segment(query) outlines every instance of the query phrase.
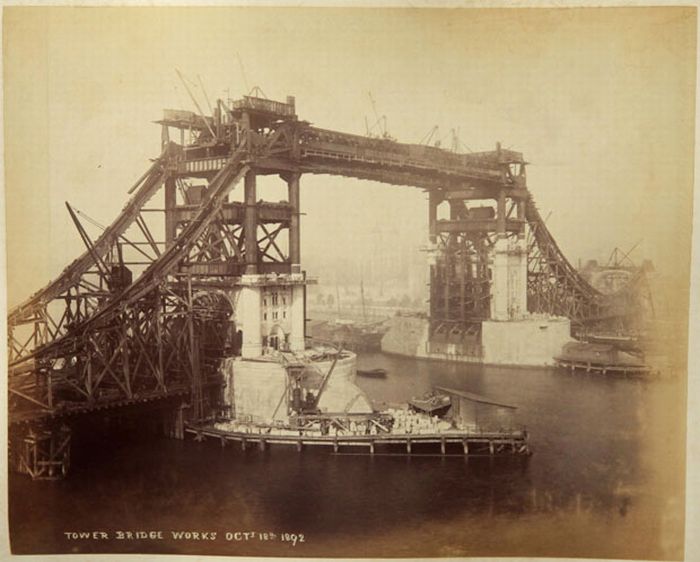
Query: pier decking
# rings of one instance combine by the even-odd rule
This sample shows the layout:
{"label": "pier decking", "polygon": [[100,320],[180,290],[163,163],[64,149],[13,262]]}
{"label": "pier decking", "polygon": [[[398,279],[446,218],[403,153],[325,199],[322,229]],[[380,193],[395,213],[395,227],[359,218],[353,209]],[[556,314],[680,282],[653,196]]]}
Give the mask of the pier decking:
{"label": "pier decking", "polygon": [[453,432],[422,434],[403,434],[307,435],[299,435],[229,431],[216,428],[210,425],[186,424],[185,432],[193,435],[196,440],[202,441],[208,438],[218,439],[223,447],[229,442],[238,442],[243,450],[249,446],[256,446],[263,451],[270,445],[280,445],[295,446],[300,453],[306,446],[316,446],[332,448],[335,454],[352,448],[361,448],[365,454],[374,455],[380,449],[404,449],[406,454],[419,454],[416,448],[433,449],[441,455],[448,456],[457,454],[461,456],[530,455],[531,451],[528,444],[526,431],[490,432]]}
{"label": "pier decking", "polygon": [[573,372],[576,371],[589,373],[618,375],[636,377],[647,376],[652,374],[652,370],[648,366],[644,365],[639,366],[635,365],[621,365],[601,364],[584,361],[571,360],[560,358],[555,358],[556,364],[560,368],[568,369]]}

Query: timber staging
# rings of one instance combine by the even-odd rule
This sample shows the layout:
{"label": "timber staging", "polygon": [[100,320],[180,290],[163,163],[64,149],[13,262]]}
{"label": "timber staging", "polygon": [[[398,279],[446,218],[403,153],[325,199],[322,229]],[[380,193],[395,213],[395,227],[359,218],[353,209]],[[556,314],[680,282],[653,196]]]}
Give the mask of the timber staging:
{"label": "timber staging", "polygon": [[650,367],[643,365],[619,365],[599,364],[588,361],[583,361],[569,360],[557,357],[555,359],[557,366],[572,371],[600,374],[604,375],[609,374],[617,375],[627,377],[642,377],[655,374]]}
{"label": "timber staging", "polygon": [[224,448],[228,442],[239,442],[242,450],[246,450],[249,445],[256,446],[263,452],[271,445],[295,446],[299,453],[309,446],[333,448],[334,453],[348,452],[359,449],[365,454],[373,455],[380,452],[386,452],[400,448],[408,455],[418,455],[432,452],[445,456],[504,456],[530,456],[532,452],[528,444],[528,431],[522,430],[507,432],[467,432],[416,434],[374,435],[322,435],[318,436],[302,435],[277,435],[270,433],[261,433],[235,432],[218,429],[210,425],[189,424],[185,424],[185,432],[194,436],[195,440],[202,441],[208,438],[218,439]]}

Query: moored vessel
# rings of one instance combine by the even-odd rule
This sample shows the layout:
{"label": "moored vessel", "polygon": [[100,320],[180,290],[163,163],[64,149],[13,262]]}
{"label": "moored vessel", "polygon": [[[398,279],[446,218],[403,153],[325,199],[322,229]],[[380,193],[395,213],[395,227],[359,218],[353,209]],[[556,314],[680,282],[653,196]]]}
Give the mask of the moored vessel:
{"label": "moored vessel", "polygon": [[360,376],[372,378],[385,378],[387,375],[387,370],[382,368],[376,368],[374,369],[357,369],[357,375]]}
{"label": "moored vessel", "polygon": [[425,413],[429,415],[442,416],[446,414],[451,407],[451,397],[447,394],[431,391],[422,396],[412,398],[408,403],[409,406],[413,411]]}
{"label": "moored vessel", "polygon": [[381,341],[387,329],[382,322],[362,323],[351,320],[337,319],[333,321],[324,321],[318,322],[311,326],[314,338],[325,341],[355,352],[376,352],[381,351]]}

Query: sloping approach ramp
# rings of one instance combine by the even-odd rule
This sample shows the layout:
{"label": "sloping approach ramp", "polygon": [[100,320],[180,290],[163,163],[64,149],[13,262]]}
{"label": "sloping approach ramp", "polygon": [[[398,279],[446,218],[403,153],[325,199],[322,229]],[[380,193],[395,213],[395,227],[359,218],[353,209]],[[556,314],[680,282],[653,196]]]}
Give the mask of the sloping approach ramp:
{"label": "sloping approach ramp", "polygon": [[528,309],[532,312],[543,313],[567,317],[577,326],[602,324],[617,321],[619,326],[623,326],[630,316],[640,316],[645,308],[644,302],[651,302],[644,268],[639,268],[627,284],[613,294],[604,294],[596,289],[573,267],[559,247],[554,237],[548,229],[530,193],[526,201],[525,214],[529,228],[528,255]]}
{"label": "sloping approach ramp", "polygon": [[526,203],[526,217],[529,226],[530,238],[528,246],[528,308],[532,311],[564,316],[576,321],[580,321],[597,315],[603,295],[589,284],[570,263],[559,247],[542,218],[531,194]]}
{"label": "sloping approach ramp", "polygon": [[27,323],[45,322],[46,340],[20,346],[15,342],[9,375],[11,419],[16,422],[86,411],[107,406],[113,408],[137,401],[150,400],[193,391],[192,385],[202,386],[201,359],[197,354],[204,324],[199,317],[216,315],[216,311],[198,309],[197,293],[190,277],[179,273],[179,266],[196,248],[207,228],[217,217],[227,196],[249,170],[243,159],[245,149],[241,146],[227,161],[209,184],[208,194],[173,244],[155,256],[138,277],[126,285],[110,284],[109,271],[100,273],[100,261],[113,252],[115,242],[122,237],[130,224],[137,221],[145,204],[156,193],[164,178],[163,157],[157,160],[145,176],[138,190],[115,221],[86,253],[64,270],[60,277],[9,313],[9,323],[15,330]]}
{"label": "sloping approach ramp", "polygon": [[83,254],[65,268],[57,278],[19,304],[10,309],[8,313],[8,326],[15,329],[24,324],[42,323],[44,329],[32,335],[33,341],[19,341],[11,332],[9,343],[9,361],[11,365],[27,355],[28,350],[39,347],[65,333],[73,318],[90,317],[99,298],[86,298],[84,304],[85,308],[71,313],[70,307],[66,307],[65,313],[55,318],[49,315],[48,305],[53,301],[68,301],[83,293],[90,294],[95,288],[95,270],[98,260],[104,259],[106,255],[114,251],[115,244],[138,218],[141,210],[162,186],[165,173],[165,165],[170,155],[170,146],[153,163],[129,192],[136,191],[126,204],[117,218]]}

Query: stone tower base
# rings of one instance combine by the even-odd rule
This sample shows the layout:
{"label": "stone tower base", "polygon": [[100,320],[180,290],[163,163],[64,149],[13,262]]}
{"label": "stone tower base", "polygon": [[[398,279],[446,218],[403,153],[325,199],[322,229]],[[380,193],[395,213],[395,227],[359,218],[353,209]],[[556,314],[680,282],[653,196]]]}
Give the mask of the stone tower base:
{"label": "stone tower base", "polygon": [[482,337],[483,359],[484,364],[531,366],[547,366],[554,365],[553,357],[560,353],[564,344],[571,341],[570,332],[570,320],[562,317],[543,317],[531,316],[521,320],[511,320],[502,322],[492,321],[483,321],[482,326]]}
{"label": "stone tower base", "polygon": [[478,351],[459,349],[453,345],[429,341],[429,321],[426,317],[406,316],[396,316],[390,320],[390,328],[382,340],[382,351],[386,353],[434,360],[499,365],[526,366],[549,366],[554,365],[553,357],[559,355],[564,344],[570,341],[570,320],[559,317],[540,317],[532,315],[520,320],[498,321],[486,321],[482,323],[481,344]]}

